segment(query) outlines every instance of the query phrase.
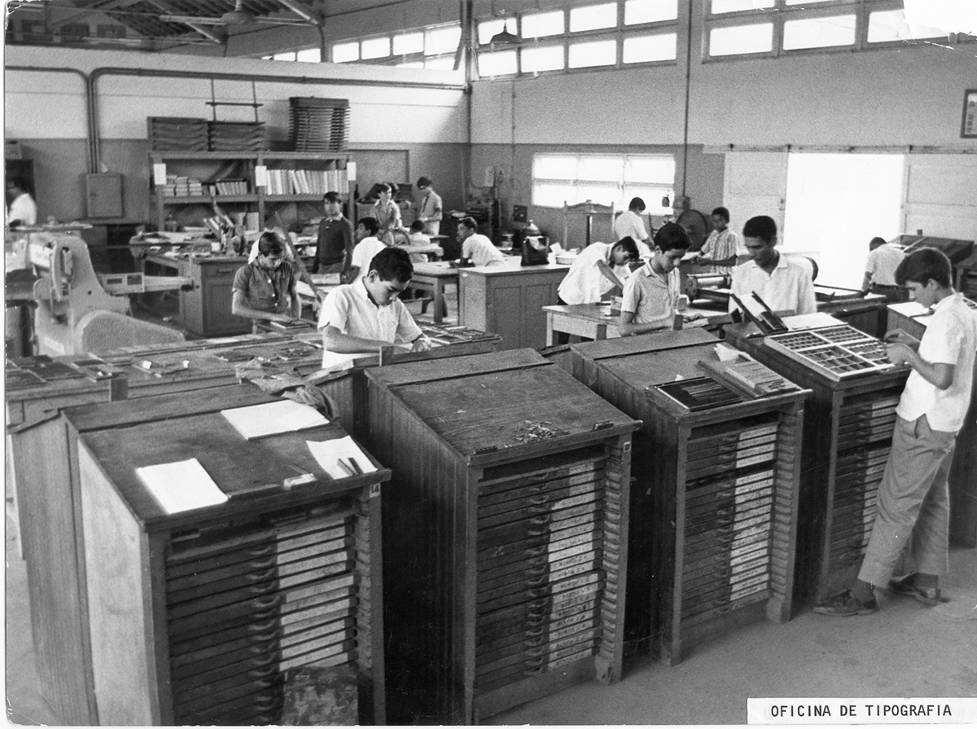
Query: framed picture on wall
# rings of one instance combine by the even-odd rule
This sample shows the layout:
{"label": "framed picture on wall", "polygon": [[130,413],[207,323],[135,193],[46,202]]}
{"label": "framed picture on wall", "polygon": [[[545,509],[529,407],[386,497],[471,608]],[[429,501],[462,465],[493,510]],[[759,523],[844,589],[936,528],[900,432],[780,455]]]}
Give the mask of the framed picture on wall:
{"label": "framed picture on wall", "polygon": [[977,138],[977,89],[970,89],[965,92],[963,110],[961,132],[961,137],[966,138]]}

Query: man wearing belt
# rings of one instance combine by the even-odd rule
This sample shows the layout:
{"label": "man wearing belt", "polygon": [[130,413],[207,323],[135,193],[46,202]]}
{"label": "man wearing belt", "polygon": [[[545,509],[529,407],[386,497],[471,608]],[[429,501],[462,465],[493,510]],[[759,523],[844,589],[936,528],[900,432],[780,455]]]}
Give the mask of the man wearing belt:
{"label": "man wearing belt", "polygon": [[264,231],[259,239],[257,259],[243,266],[235,273],[232,298],[232,313],[237,316],[258,320],[287,322],[300,318],[301,304],[296,291],[296,279],[293,266],[285,260],[284,245],[278,234],[273,231]]}
{"label": "man wearing belt", "polygon": [[430,178],[423,176],[417,180],[417,188],[424,194],[416,219],[424,224],[424,233],[431,236],[438,235],[442,218],[442,199],[434,190]]}
{"label": "man wearing belt", "polygon": [[[907,364],[912,368],[896,410],[896,420],[889,455],[878,491],[878,511],[857,580],[829,603],[815,607],[815,612],[833,616],[865,615],[879,610],[874,590],[887,587],[896,594],[910,596],[928,607],[941,602],[939,578],[948,569],[949,472],[957,434],[963,425],[971,398],[977,338],[977,314],[966,305],[962,294],[952,290],[950,262],[942,252],[924,247],[908,255],[897,269],[895,280],[913,293],[917,302],[935,311],[920,342],[899,329],[886,334],[888,359],[896,364]],[[895,581],[889,582],[903,552],[907,551],[909,574]]]}
{"label": "man wearing belt", "polygon": [[906,289],[896,284],[895,273],[905,254],[902,246],[894,243],[887,243],[882,237],[874,237],[869,244],[870,251],[866,264],[861,290],[865,293],[871,292],[884,295],[890,303],[904,302],[908,300]]}

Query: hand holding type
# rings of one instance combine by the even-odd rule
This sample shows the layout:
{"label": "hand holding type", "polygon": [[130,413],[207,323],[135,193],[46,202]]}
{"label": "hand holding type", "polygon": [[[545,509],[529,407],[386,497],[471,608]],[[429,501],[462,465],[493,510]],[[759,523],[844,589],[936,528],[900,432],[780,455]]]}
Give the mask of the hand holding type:
{"label": "hand holding type", "polygon": [[431,342],[427,337],[422,335],[413,341],[412,344],[411,350],[416,352],[423,351],[429,351],[431,348]]}
{"label": "hand holding type", "polygon": [[886,352],[889,360],[894,364],[908,364],[910,363],[913,352],[905,343],[894,342],[896,343],[886,343]]}
{"label": "hand holding type", "polygon": [[884,340],[887,343],[896,343],[910,346],[917,343],[916,339],[903,330],[896,328],[885,333]]}

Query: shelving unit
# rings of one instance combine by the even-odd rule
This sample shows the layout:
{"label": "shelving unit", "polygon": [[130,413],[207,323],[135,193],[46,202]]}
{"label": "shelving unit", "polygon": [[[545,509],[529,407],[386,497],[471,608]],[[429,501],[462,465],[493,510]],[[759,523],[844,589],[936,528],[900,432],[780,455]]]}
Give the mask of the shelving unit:
{"label": "shelving unit", "polygon": [[[257,152],[220,152],[152,151],[149,156],[151,165],[166,164],[168,174],[174,171],[199,178],[205,182],[221,171],[222,167],[234,169],[227,177],[248,179],[250,192],[246,194],[174,196],[161,194],[158,186],[153,187],[153,210],[157,228],[162,229],[168,213],[185,206],[205,206],[209,208],[212,204],[242,206],[246,212],[257,212],[262,222],[273,206],[285,204],[320,203],[326,190],[319,192],[284,194],[268,194],[265,186],[256,185],[256,168],[263,167],[272,170],[323,170],[326,165],[333,164],[345,172],[350,161],[348,157],[322,153],[284,152],[265,151]],[[351,199],[351,185],[355,182],[344,175],[337,190],[346,200]]]}

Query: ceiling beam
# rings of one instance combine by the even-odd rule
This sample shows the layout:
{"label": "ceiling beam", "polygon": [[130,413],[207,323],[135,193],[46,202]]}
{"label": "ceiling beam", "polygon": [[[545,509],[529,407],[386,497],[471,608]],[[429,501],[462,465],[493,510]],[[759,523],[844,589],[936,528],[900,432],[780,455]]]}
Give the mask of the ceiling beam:
{"label": "ceiling beam", "polygon": [[278,0],[279,4],[311,23],[319,25],[321,21],[314,15],[313,11],[297,0]]}
{"label": "ceiling beam", "polygon": [[223,40],[212,32],[203,27],[191,22],[185,22],[185,24],[206,38],[218,44],[223,44]]}

